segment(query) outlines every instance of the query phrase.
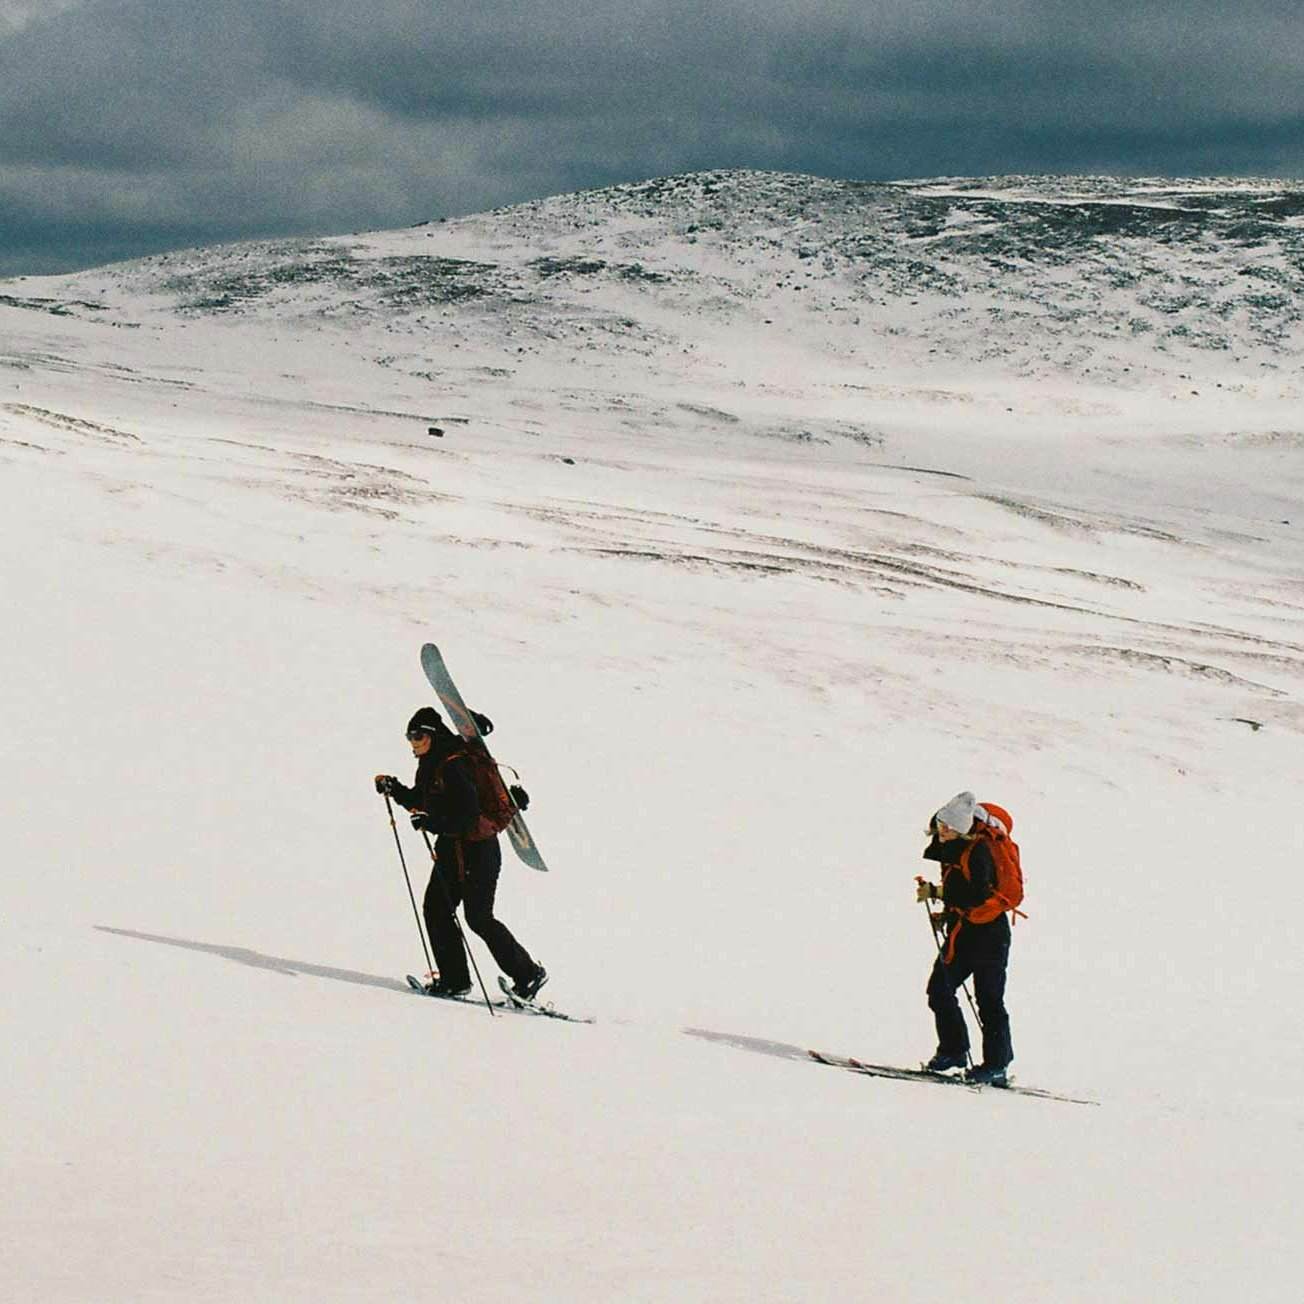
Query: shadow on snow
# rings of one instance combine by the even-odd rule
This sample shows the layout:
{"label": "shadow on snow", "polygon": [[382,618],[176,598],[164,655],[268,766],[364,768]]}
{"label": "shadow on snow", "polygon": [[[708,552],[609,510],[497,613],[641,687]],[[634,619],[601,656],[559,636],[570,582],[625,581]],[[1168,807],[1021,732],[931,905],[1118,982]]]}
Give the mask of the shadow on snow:
{"label": "shadow on snow", "polygon": [[208,943],[95,924],[96,931],[215,955],[237,963],[290,976],[309,976],[409,993],[407,982],[383,976],[264,954],[248,948]]}

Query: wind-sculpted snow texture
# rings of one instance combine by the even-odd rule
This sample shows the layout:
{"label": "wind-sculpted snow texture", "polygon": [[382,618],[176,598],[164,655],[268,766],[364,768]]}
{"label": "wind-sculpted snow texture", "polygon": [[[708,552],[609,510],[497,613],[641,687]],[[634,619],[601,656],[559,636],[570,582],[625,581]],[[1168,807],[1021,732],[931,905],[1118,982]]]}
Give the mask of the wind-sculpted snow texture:
{"label": "wind-sculpted snow texture", "polygon": [[[734,171],[649,181],[398,231],[194,250],[63,277],[0,282],[0,510],[7,637],[0,642],[7,885],[0,921],[4,1045],[0,1280],[16,1299],[119,1300],[916,1300],[993,1291],[1010,1301],[1294,1300],[1304,1052],[1281,1012],[1304,973],[1288,927],[1304,908],[1297,823],[1304,667],[1301,189],[1281,182],[1004,178],[865,185]],[[402,977],[424,963],[375,772],[411,773],[402,724],[429,693],[417,656],[426,640],[446,650],[469,704],[493,716],[495,756],[521,770],[550,875],[505,866],[497,907],[550,970],[549,999],[593,1025],[502,1017],[412,997]],[[909,1067],[934,1049],[923,992],[933,945],[913,891],[928,813],[963,787],[1014,812],[1028,885],[1008,989],[1019,1082],[1100,1103],[1098,1109],[829,1072],[799,1055],[806,1046]],[[425,848],[402,837],[417,893]]]}

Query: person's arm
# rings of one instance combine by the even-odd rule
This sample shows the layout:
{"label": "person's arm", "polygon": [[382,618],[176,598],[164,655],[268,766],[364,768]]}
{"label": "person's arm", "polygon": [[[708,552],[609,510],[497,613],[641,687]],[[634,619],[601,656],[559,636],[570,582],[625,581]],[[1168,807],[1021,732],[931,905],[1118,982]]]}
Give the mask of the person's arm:
{"label": "person's arm", "polygon": [[983,840],[977,840],[972,845],[968,859],[968,873],[950,872],[945,875],[943,889],[943,901],[950,908],[965,912],[981,905],[992,896],[996,884],[995,867],[989,848]]}
{"label": "person's arm", "polygon": [[410,809],[416,803],[416,795],[414,790],[406,787],[395,776],[383,774],[376,774],[374,784],[377,793],[391,797],[396,802],[405,809]]}
{"label": "person's arm", "polygon": [[996,870],[989,846],[984,840],[977,840],[973,846],[968,863],[970,884],[982,902],[990,897],[996,886]]}
{"label": "person's arm", "polygon": [[412,819],[414,826],[438,834],[465,836],[474,830],[480,814],[479,798],[464,759],[456,757],[444,763],[442,770],[442,790],[437,799],[429,801],[430,808]]}
{"label": "person's arm", "polygon": [[[935,822],[930,822],[930,840],[922,854],[922,858],[935,862],[944,863],[949,859],[953,860],[955,856],[947,854],[949,845],[938,839]],[[917,888],[917,901],[942,901],[942,890],[940,886],[925,879],[921,876],[916,876]],[[945,876],[945,870],[943,870],[943,880]]]}
{"label": "person's arm", "polygon": [[418,804],[415,788],[410,788],[403,784],[397,778],[393,778],[388,788],[389,793],[395,802],[405,809],[411,810],[413,806]]}

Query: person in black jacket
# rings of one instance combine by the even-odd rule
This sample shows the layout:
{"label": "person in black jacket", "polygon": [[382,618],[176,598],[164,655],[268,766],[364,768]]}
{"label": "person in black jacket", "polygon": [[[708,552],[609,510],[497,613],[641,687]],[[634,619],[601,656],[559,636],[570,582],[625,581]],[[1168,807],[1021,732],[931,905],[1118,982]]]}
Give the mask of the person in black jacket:
{"label": "person in black jacket", "polygon": [[463,903],[467,925],[484,940],[500,969],[512,980],[513,991],[524,1000],[533,999],[548,976],[494,913],[494,902],[501,865],[501,852],[497,836],[471,841],[466,836],[477,826],[481,804],[464,753],[462,740],[445,725],[436,708],[425,706],[413,714],[405,732],[418,766],[412,788],[390,775],[376,775],[376,791],[388,794],[410,813],[413,828],[436,834],[435,861],[423,901],[423,912],[438,973],[431,994],[460,997],[471,989],[467,958],[453,912]]}
{"label": "person in black jacket", "polygon": [[922,856],[941,864],[941,886],[919,879],[918,900],[942,902],[947,937],[933,968],[927,988],[928,1003],[934,1015],[938,1040],[937,1051],[924,1067],[938,1073],[967,1065],[970,1038],[956,995],[962,984],[972,975],[979,1019],[982,1026],[983,1060],[965,1074],[970,1081],[1005,1086],[1008,1065],[1013,1058],[1009,1019],[1004,1000],[1011,936],[1009,920],[1003,912],[989,922],[975,923],[966,916],[990,901],[996,888],[996,868],[986,840],[974,831],[983,815],[971,792],[961,793],[937,811],[930,822],[931,839]]}

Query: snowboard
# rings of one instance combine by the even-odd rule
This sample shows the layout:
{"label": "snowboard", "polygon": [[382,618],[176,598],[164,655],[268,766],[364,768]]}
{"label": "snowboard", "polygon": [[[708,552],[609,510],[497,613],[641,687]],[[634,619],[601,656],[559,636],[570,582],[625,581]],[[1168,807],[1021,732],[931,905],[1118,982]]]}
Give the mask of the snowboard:
{"label": "snowboard", "polygon": [[[428,642],[421,649],[422,668],[456,731],[463,739],[479,741],[481,746],[487,746],[473,718],[453,680],[437,646]],[[548,868],[526,824],[521,812],[517,809],[506,831],[512,846],[520,860],[537,871],[546,872]]]}

